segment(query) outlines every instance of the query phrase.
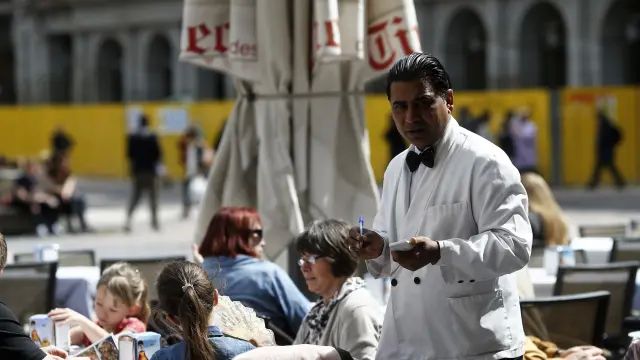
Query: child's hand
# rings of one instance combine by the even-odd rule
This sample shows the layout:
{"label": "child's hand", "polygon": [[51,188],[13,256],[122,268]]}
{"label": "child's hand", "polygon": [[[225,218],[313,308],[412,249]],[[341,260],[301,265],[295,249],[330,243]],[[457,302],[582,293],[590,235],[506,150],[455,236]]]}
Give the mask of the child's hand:
{"label": "child's hand", "polygon": [[69,323],[72,326],[76,325],[80,325],[84,322],[88,320],[86,317],[80,314],[75,311],[68,308],[57,308],[50,311],[47,315],[55,322]]}
{"label": "child's hand", "polygon": [[49,346],[40,348],[45,352],[45,353],[65,359],[68,357],[68,353],[62,349],[56,347],[52,345]]}

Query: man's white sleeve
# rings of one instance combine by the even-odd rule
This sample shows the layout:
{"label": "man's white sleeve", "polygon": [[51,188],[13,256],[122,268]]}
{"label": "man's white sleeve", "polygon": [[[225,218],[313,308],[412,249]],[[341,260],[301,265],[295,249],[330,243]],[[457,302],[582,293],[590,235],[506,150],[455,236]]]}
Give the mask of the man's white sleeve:
{"label": "man's white sleeve", "polygon": [[478,229],[478,234],[467,239],[453,238],[439,241],[441,249],[441,257],[436,265],[451,267],[452,271],[478,281],[487,280],[514,272],[528,263],[531,251],[532,235],[528,217],[528,202],[526,192],[521,183],[519,173],[512,165],[499,158],[499,154],[493,158],[477,164],[477,168],[473,170],[471,189],[471,207]]}

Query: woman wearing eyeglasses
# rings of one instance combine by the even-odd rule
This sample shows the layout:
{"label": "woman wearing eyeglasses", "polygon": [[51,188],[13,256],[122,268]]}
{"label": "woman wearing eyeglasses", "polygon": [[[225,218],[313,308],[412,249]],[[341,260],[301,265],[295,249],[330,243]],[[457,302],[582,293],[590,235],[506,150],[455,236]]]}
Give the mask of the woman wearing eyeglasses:
{"label": "woman wearing eyeglasses", "polygon": [[312,305],[295,285],[286,272],[272,262],[262,259],[265,243],[262,237],[262,227],[259,215],[254,209],[241,207],[225,207],[213,216],[199,249],[200,254],[203,258],[203,266],[212,280],[216,283],[221,294],[252,308],[261,316],[268,318],[269,322],[292,337],[296,334],[302,320]]}
{"label": "woman wearing eyeglasses", "polygon": [[382,323],[382,309],[364,286],[364,280],[353,276],[358,264],[356,256],[348,248],[345,240],[348,236],[350,226],[346,223],[338,220],[326,220],[315,222],[296,239],[296,247],[301,256],[298,262],[309,290],[321,297],[305,318],[293,343],[298,344],[309,344],[330,346],[348,351],[354,359],[375,359]]}

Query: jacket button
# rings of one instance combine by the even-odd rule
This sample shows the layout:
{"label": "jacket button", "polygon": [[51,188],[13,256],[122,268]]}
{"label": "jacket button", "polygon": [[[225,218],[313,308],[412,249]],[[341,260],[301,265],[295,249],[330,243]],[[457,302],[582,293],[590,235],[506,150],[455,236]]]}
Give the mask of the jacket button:
{"label": "jacket button", "polygon": [[461,280],[456,281],[459,283],[463,283],[465,281]]}
{"label": "jacket button", "polygon": [[413,280],[415,284],[420,284],[421,281],[419,277],[414,277],[414,278]]}
{"label": "jacket button", "polygon": [[397,283],[398,283],[396,279],[395,278],[391,280],[391,286],[395,287],[396,285],[397,287]]}
{"label": "jacket button", "polygon": [[471,283],[474,283],[475,281],[476,280],[472,279],[468,281]]}

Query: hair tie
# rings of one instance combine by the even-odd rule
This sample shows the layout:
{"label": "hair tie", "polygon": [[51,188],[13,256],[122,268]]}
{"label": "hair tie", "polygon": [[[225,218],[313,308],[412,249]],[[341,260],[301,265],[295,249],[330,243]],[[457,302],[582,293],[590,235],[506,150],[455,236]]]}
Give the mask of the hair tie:
{"label": "hair tie", "polygon": [[182,287],[182,291],[186,293],[186,292],[189,287],[193,289],[194,288],[192,284],[188,283],[187,283],[183,286]]}

